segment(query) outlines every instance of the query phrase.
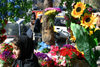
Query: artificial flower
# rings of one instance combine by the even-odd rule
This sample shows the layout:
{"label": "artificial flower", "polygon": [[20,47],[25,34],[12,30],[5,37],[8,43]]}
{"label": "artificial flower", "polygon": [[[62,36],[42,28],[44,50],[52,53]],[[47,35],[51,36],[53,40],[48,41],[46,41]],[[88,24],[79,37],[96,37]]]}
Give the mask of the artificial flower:
{"label": "artificial flower", "polygon": [[81,2],[77,2],[77,5],[76,3],[75,7],[71,13],[72,16],[76,18],[80,18],[80,17],[83,13],[86,7],[86,5],[85,4]]}
{"label": "artificial flower", "polygon": [[80,17],[82,18],[81,23],[81,24],[83,27],[92,29],[95,28],[95,23],[96,25],[97,18],[95,17],[91,14],[85,13],[84,16]]}

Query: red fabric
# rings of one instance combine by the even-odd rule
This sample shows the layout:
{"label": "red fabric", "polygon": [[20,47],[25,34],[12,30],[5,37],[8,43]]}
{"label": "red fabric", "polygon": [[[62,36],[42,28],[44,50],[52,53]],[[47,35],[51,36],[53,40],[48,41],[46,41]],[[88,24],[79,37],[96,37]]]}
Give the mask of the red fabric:
{"label": "red fabric", "polygon": [[19,67],[19,64],[17,64],[17,67]]}

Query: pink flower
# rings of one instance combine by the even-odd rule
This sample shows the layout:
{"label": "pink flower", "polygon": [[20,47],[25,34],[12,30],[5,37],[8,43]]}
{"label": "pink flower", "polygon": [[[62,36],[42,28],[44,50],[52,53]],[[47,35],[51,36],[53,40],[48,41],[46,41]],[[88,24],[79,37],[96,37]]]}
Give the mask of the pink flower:
{"label": "pink flower", "polygon": [[61,9],[60,8],[56,8],[48,7],[50,8],[46,8],[45,11],[52,10],[56,10],[57,12],[61,12]]}
{"label": "pink flower", "polygon": [[0,58],[1,60],[2,56],[0,53]]}
{"label": "pink flower", "polygon": [[49,53],[54,56],[56,55],[56,52],[51,50]]}
{"label": "pink flower", "polygon": [[59,47],[57,46],[51,46],[51,50],[54,51],[58,51],[59,49]]}
{"label": "pink flower", "polygon": [[15,59],[15,55],[10,56],[14,59]]}

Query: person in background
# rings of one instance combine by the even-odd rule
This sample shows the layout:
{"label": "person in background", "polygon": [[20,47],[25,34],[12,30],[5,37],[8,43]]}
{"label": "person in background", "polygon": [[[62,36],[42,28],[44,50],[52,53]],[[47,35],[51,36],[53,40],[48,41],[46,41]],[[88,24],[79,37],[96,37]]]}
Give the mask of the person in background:
{"label": "person in background", "polygon": [[15,60],[12,65],[12,67],[40,67],[39,62],[38,64],[38,59],[33,52],[34,48],[34,43],[32,39],[27,36],[23,35],[17,37],[16,36],[12,42],[11,41],[13,48],[13,53],[15,56]]}
{"label": "person in background", "polygon": [[35,20],[34,27],[34,32],[36,33],[40,33],[41,27],[41,22],[42,14],[39,14],[37,19]]}
{"label": "person in background", "polygon": [[38,41],[37,35],[38,37],[41,33],[41,32],[42,25],[41,24],[42,14],[39,14],[37,19],[35,20],[34,27],[35,39],[35,41]]}

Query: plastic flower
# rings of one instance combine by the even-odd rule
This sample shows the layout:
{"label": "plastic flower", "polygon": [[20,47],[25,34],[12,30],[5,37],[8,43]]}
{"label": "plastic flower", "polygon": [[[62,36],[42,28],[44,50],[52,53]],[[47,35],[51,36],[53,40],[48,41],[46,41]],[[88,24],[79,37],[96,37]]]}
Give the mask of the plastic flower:
{"label": "plastic flower", "polygon": [[72,16],[76,18],[80,18],[80,17],[83,13],[86,7],[86,5],[85,4],[81,2],[77,2],[77,5],[76,3],[75,7],[71,13]]}
{"label": "plastic flower", "polygon": [[81,24],[83,27],[92,29],[96,27],[95,26],[94,24],[96,24],[96,17],[95,17],[91,14],[85,13],[84,16],[80,17],[82,18],[81,23]]}

